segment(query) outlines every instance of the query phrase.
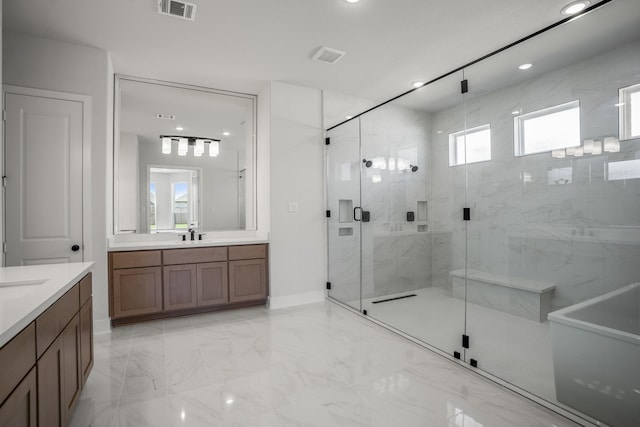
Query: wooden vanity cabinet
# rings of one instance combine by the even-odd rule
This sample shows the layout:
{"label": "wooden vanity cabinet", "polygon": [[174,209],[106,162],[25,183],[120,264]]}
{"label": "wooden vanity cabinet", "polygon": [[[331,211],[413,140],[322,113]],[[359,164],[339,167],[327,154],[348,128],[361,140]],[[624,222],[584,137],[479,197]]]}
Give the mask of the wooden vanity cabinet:
{"label": "wooden vanity cabinet", "polygon": [[230,302],[239,302],[263,299],[266,299],[267,295],[266,245],[247,245],[243,246],[229,247],[229,298]]}
{"label": "wooden vanity cabinet", "polygon": [[229,302],[228,291],[228,270],[227,261],[222,262],[214,262],[197,264],[197,303],[199,307],[213,306]]}
{"label": "wooden vanity cabinet", "polygon": [[80,336],[80,329],[79,314],[76,314],[58,337],[38,361],[37,365],[39,426],[66,426],[79,397],[82,386]]}
{"label": "wooden vanity cabinet", "polygon": [[196,284],[196,264],[189,264],[185,265],[172,265],[163,267],[164,297],[164,310],[175,310],[179,309],[192,308],[197,306]]}
{"label": "wooden vanity cabinet", "polygon": [[110,314],[112,318],[119,318],[147,314],[157,313],[163,311],[162,266],[161,250],[149,251],[113,252],[109,254],[110,295]]}
{"label": "wooden vanity cabinet", "polygon": [[253,244],[230,246],[197,247],[142,251],[111,252],[109,256],[110,312],[113,326],[142,321],[266,303],[268,292],[268,244]]}
{"label": "wooden vanity cabinet", "polygon": [[[220,287],[226,287],[226,277],[222,280],[222,274],[226,274],[227,247],[205,247],[201,248],[163,250],[164,307],[165,311],[227,303],[226,293]],[[225,264],[223,270],[220,264]]]}
{"label": "wooden vanity cabinet", "polygon": [[37,408],[36,369],[34,368],[36,361],[35,330],[35,324],[33,322],[0,349],[0,405],[0,426],[26,426],[35,427],[37,420],[36,414]]}
{"label": "wooden vanity cabinet", "polygon": [[36,370],[34,367],[23,380],[17,386],[0,407],[0,427],[37,427],[37,389]]}
{"label": "wooden vanity cabinet", "polygon": [[93,366],[92,297],[91,274],[89,273],[41,314],[15,337],[0,349],[0,412],[0,427],[42,426],[63,427],[67,425],[80,395],[83,386]]}

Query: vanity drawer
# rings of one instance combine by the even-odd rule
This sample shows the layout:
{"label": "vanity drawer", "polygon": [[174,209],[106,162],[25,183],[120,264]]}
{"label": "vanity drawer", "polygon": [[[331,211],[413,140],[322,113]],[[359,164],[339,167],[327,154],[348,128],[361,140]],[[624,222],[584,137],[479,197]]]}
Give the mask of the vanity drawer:
{"label": "vanity drawer", "polygon": [[251,259],[266,258],[267,251],[265,243],[258,245],[252,245],[230,246],[229,249],[229,260],[236,260]]}
{"label": "vanity drawer", "polygon": [[0,349],[0,403],[6,399],[15,387],[36,363],[35,334],[35,325],[32,323]]}
{"label": "vanity drawer", "polygon": [[166,265],[179,264],[200,263],[222,261],[227,261],[227,247],[204,247],[202,248],[174,249],[163,251],[163,264]]}
{"label": "vanity drawer", "polygon": [[112,262],[112,269],[132,268],[139,267],[157,266],[161,265],[161,251],[157,250],[152,251],[142,251],[120,252],[111,252]]}
{"label": "vanity drawer", "polygon": [[73,288],[66,293],[57,301],[36,319],[36,342],[37,356],[40,357],[56,338],[80,309],[80,299],[79,284],[76,284]]}

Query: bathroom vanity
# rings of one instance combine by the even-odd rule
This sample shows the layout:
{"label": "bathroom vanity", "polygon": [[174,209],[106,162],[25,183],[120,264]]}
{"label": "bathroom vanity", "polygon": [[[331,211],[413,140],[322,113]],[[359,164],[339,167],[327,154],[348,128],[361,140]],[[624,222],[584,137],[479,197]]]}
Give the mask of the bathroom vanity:
{"label": "bathroom vanity", "polygon": [[265,240],[257,239],[241,241],[237,239],[211,239],[200,241],[138,242],[114,243],[109,246],[109,307],[112,326],[117,325],[247,306],[265,304],[268,296],[268,244]]}
{"label": "bathroom vanity", "polygon": [[83,387],[93,366],[93,325],[91,263],[69,263],[67,264],[41,265],[0,268],[0,379],[0,426],[67,426]]}

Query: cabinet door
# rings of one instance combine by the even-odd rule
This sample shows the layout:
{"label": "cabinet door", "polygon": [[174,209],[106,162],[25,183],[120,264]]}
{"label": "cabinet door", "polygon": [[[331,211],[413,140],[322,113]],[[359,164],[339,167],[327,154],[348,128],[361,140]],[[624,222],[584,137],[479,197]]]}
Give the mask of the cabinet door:
{"label": "cabinet door", "polygon": [[80,327],[79,314],[76,314],[58,337],[51,345],[38,361],[37,365],[38,399],[38,425],[42,427],[55,426],[66,426],[80,394],[81,386],[80,359]]}
{"label": "cabinet door", "polygon": [[267,295],[266,276],[266,259],[252,259],[250,260],[229,261],[229,298],[230,302],[239,302],[266,299]]}
{"label": "cabinet door", "polygon": [[228,303],[228,273],[227,262],[215,262],[209,263],[197,264],[197,306],[207,306]]}
{"label": "cabinet door", "polygon": [[81,363],[80,365],[81,351],[81,341],[80,314],[78,313],[70,323],[64,329],[59,338],[62,339],[62,376],[63,380],[62,395],[62,402],[63,404],[62,413],[63,427],[67,424],[71,416],[80,394],[82,386]]}
{"label": "cabinet door", "polygon": [[0,407],[0,427],[36,427],[37,423],[36,368],[33,368],[23,380],[19,384]]}
{"label": "cabinet door", "polygon": [[80,309],[80,342],[81,350],[80,357],[82,384],[84,385],[93,366],[94,362],[93,329],[92,297],[89,297],[88,301]]}
{"label": "cabinet door", "polygon": [[63,362],[62,347],[62,340],[59,336],[44,353],[37,363],[38,401],[38,425],[41,427],[58,427],[62,425],[62,376]]}
{"label": "cabinet door", "polygon": [[113,270],[113,317],[118,318],[137,315],[162,312],[162,272],[161,267],[147,267],[145,268],[133,268],[129,269]]}
{"label": "cabinet door", "polygon": [[172,310],[196,307],[197,303],[196,282],[196,264],[188,264],[186,265],[173,265],[163,267],[164,281],[164,304],[165,310]]}

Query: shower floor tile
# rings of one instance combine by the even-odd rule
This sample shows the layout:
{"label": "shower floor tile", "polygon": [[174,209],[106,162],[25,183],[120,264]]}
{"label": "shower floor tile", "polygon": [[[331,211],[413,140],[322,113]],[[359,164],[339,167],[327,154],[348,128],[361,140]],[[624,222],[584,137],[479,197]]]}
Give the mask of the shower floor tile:
{"label": "shower floor tile", "polygon": [[[470,348],[466,350],[466,359],[476,359],[479,368],[544,399],[556,403],[549,321],[540,323],[471,303],[465,307],[464,301],[450,296],[443,289],[431,287],[411,291],[363,300],[363,309],[367,310],[369,316],[451,355],[456,351],[465,354],[461,344],[461,337],[465,330],[465,314],[467,319],[466,333],[470,338]],[[394,297],[415,293],[417,296],[375,304],[373,302]]]}

